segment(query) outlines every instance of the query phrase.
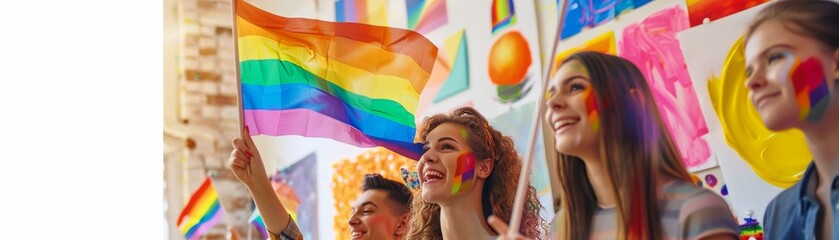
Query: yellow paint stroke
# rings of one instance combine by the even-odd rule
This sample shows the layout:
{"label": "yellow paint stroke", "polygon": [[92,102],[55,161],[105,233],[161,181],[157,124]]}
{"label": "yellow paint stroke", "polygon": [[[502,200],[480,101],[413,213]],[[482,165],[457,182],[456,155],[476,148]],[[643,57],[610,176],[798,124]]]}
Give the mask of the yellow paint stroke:
{"label": "yellow paint stroke", "polygon": [[757,175],[770,184],[782,188],[788,188],[800,179],[813,157],[807,148],[803,133],[797,129],[775,132],[768,130],[765,126],[748,98],[748,90],[745,86],[745,65],[743,45],[743,36],[732,47],[726,58],[720,78],[712,77],[708,82],[708,90],[714,109],[719,117],[727,144],[733,148],[753,169]]}

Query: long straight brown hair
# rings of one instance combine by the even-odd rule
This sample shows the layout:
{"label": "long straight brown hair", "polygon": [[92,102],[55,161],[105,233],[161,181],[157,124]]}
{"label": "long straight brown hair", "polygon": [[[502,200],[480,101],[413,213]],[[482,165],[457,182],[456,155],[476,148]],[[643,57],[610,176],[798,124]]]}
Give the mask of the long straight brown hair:
{"label": "long straight brown hair", "polygon": [[[560,66],[575,60],[581,62],[590,74],[591,84],[596,96],[599,109],[601,125],[599,154],[605,165],[612,184],[616,200],[618,239],[661,239],[663,234],[660,219],[658,179],[662,177],[690,181],[690,177],[683,163],[682,158],[667,131],[646,81],[639,69],[632,63],[622,58],[597,52],[580,52],[572,55],[562,62]],[[557,165],[561,189],[558,232],[561,239],[589,239],[592,230],[593,218],[597,207],[597,200],[587,175],[586,167],[581,158],[559,153]]]}

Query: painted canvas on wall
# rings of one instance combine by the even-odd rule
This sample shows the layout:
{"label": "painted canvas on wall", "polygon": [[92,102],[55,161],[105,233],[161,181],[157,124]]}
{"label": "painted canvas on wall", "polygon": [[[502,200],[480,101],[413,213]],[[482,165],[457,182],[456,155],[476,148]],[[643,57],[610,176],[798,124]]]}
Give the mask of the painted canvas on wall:
{"label": "painted canvas on wall", "polygon": [[386,26],[389,24],[387,15],[388,11],[387,0],[335,0],[335,20],[338,22],[352,22],[363,23],[382,26]]}
{"label": "painted canvas on wall", "polygon": [[[712,167],[714,168],[705,169],[700,171],[692,172],[691,175],[695,184],[713,191],[715,193],[726,199],[726,201],[730,203],[728,196],[730,192],[728,191],[725,179],[722,174],[720,167]],[[739,214],[735,212],[735,215],[741,215]]]}
{"label": "painted canvas on wall", "polygon": [[317,196],[316,185],[317,187],[316,169],[317,159],[314,153],[307,156],[288,167],[279,171],[271,177],[271,183],[277,195],[286,208],[298,225],[303,235],[307,239],[318,239],[317,214]]}
{"label": "painted canvas on wall", "polygon": [[[448,12],[470,12],[469,17],[455,18],[449,15],[448,22],[432,32],[424,35],[441,48],[448,48],[447,40],[463,31],[462,41],[467,48],[460,47],[459,51],[465,50],[467,63],[468,86],[464,86],[463,81],[455,82],[452,88],[444,87],[443,80],[438,80],[438,93],[433,94],[423,93],[421,97],[417,119],[433,114],[446,112],[465,102],[474,102],[476,108],[487,117],[492,117],[536,98],[541,79],[539,38],[533,1],[519,0],[501,0],[497,1],[447,1]],[[447,77],[456,73],[452,68],[447,72],[437,68],[446,65],[449,57],[438,53],[438,65],[433,69],[431,79]],[[435,89],[434,81],[429,81],[428,89]],[[455,92],[447,97],[446,91]],[[460,61],[458,55],[454,61]],[[511,21],[501,21],[507,18]]]}
{"label": "painted canvas on wall", "polygon": [[490,50],[488,60],[488,68],[490,81],[497,86],[497,100],[503,103],[508,103],[516,101],[522,98],[530,91],[537,79],[532,79],[532,72],[531,68],[534,61],[531,50],[530,44],[520,31],[512,30],[503,34],[495,41]]}
{"label": "painted canvas on wall", "polygon": [[699,25],[707,21],[710,22],[758,5],[768,1],[769,0],[686,0],[687,3],[691,27]]}
{"label": "painted canvas on wall", "polygon": [[[530,138],[530,134],[536,109],[536,101],[527,103],[508,112],[495,117],[489,120],[491,125],[504,134],[511,137],[514,141],[516,150],[522,159],[526,156]],[[531,184],[535,187],[541,203],[545,209],[539,213],[545,219],[551,220],[554,214],[553,203],[553,197],[551,189],[549,173],[544,147],[542,132],[538,131],[537,141],[535,147],[532,168],[532,175]]]}
{"label": "painted canvas on wall", "polygon": [[405,168],[409,174],[416,171],[415,165],[416,161],[404,157],[382,147],[378,147],[364,152],[353,158],[342,159],[331,166],[332,170],[332,192],[334,200],[334,207],[336,211],[333,222],[333,230],[337,239],[342,240],[350,240],[350,231],[347,221],[351,215],[351,204],[361,193],[360,187],[365,174],[372,173],[378,173],[388,179],[403,182],[402,168]]}
{"label": "painted canvas on wall", "polygon": [[427,34],[432,31],[435,30],[448,22],[447,0],[406,0],[407,16],[408,29],[414,30],[423,34]]}
{"label": "painted canvas on wall", "polygon": [[438,52],[430,77],[423,91],[420,96],[417,108],[416,116],[422,116],[425,111],[430,105],[439,103],[468,89],[469,87],[469,64],[468,47],[465,30],[462,29],[445,39],[442,46]]}
{"label": "painted canvas on wall", "polygon": [[685,164],[691,172],[712,167],[717,165],[707,142],[703,137],[708,134],[708,128],[703,116],[692,81],[688,73],[683,54],[675,34],[680,31],[688,28],[687,13],[680,7],[672,7],[657,12],[649,16],[641,22],[627,26],[623,29],[619,55],[633,62],[641,71],[648,82],[661,114],[662,119],[667,126],[671,137],[679,149]]}
{"label": "painted canvas on wall", "polygon": [[[562,27],[561,38],[566,39],[579,33],[585,29],[596,27],[612,20],[616,17],[629,12],[646,4],[652,0],[609,0],[599,1],[577,0],[569,0],[567,8],[563,11],[565,15],[565,21]],[[559,0],[557,4],[562,4]]]}
{"label": "painted canvas on wall", "polygon": [[[503,23],[503,28],[491,21],[470,21],[466,23],[470,28],[475,28],[480,40],[470,44],[470,54],[477,64],[473,64],[473,72],[478,72],[473,79],[486,79],[490,81],[476,81],[476,88],[480,93],[476,95],[476,103],[482,112],[486,111],[486,115],[491,116],[503,113],[515,107],[526,103],[537,97],[542,77],[542,72],[538,30],[534,1],[495,1],[493,5],[487,5],[486,19],[490,20],[497,16],[499,12],[505,12],[506,17],[516,20],[508,23]],[[500,11],[500,9],[509,9],[509,11]]]}
{"label": "painted canvas on wall", "polygon": [[515,25],[516,21],[515,7],[513,0],[493,0],[491,13],[492,19],[492,33],[494,34],[505,28]]}
{"label": "painted canvas on wall", "polygon": [[469,69],[468,50],[465,29],[447,38],[442,49],[443,54],[443,66],[449,71],[449,75],[446,77],[445,81],[434,99],[434,103],[438,103],[469,88]]}

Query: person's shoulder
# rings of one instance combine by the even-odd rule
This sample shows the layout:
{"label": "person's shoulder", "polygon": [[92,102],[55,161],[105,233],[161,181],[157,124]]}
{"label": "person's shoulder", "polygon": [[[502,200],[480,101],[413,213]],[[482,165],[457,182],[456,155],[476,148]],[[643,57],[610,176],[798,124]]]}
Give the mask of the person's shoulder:
{"label": "person's shoulder", "polygon": [[726,201],[719,195],[709,189],[698,186],[690,182],[684,181],[678,181],[668,184],[665,188],[665,195],[669,197],[667,207],[666,206],[664,217],[670,220],[679,220],[673,221],[675,229],[679,229],[671,233],[681,239],[695,239],[718,234],[723,234],[736,236],[738,232],[738,227],[733,214]]}
{"label": "person's shoulder", "polygon": [[771,200],[767,208],[767,210],[771,208],[783,208],[788,207],[794,205],[798,202],[801,197],[800,194],[802,182],[798,182],[792,186],[782,191],[776,196]]}
{"label": "person's shoulder", "polygon": [[695,184],[690,182],[679,180],[675,180],[664,187],[665,196],[671,199],[684,201],[685,202],[690,202],[698,200],[709,199],[714,200],[714,201],[718,200],[723,203],[725,203],[723,199],[718,195],[709,189],[698,186]]}
{"label": "person's shoulder", "polygon": [[799,181],[789,188],[782,191],[777,195],[773,198],[767,206],[766,211],[764,215],[765,221],[771,221],[770,219],[779,214],[783,215],[788,215],[787,213],[792,209],[799,204],[801,196],[800,195],[802,185],[802,181]]}
{"label": "person's shoulder", "polygon": [[804,180],[807,178],[804,178],[792,186],[782,191],[770,201],[766,208],[763,216],[764,236],[768,239],[780,239],[801,237],[801,231],[804,225],[804,217],[800,211],[801,203],[801,188],[805,186]]}
{"label": "person's shoulder", "polygon": [[724,208],[728,211],[728,204],[721,196],[709,189],[698,186],[690,182],[677,180],[670,185],[665,191],[669,192],[673,200],[678,200],[683,208],[692,206],[697,208],[720,207]]}

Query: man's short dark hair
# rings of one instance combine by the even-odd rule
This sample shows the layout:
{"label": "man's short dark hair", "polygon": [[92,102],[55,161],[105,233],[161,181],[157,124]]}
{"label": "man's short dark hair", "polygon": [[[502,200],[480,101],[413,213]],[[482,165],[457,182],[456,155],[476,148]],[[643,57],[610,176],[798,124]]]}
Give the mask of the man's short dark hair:
{"label": "man's short dark hair", "polygon": [[412,193],[404,183],[384,178],[381,174],[373,173],[371,174],[365,174],[361,188],[362,192],[369,190],[382,190],[387,192],[388,198],[404,208],[402,210],[406,211],[410,210],[410,206],[412,199]]}

